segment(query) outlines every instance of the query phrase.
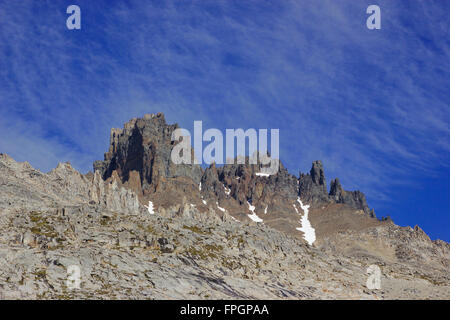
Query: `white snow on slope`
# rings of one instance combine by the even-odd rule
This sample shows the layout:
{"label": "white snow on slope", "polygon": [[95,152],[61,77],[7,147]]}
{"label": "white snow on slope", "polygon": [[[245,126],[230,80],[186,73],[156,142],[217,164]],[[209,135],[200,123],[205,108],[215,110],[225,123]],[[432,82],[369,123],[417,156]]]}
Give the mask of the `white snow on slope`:
{"label": "white snow on slope", "polygon": [[248,214],[249,218],[258,223],[259,222],[263,222],[263,219],[259,218],[254,211],[255,210],[255,206],[252,205],[247,201],[249,208],[249,209],[252,213],[253,214]]}
{"label": "white snow on slope", "polygon": [[225,209],[219,206],[218,202],[216,202],[217,208],[223,212],[225,212]]}
{"label": "white snow on slope", "polygon": [[201,191],[201,185],[202,185],[200,181],[199,186],[199,191]]}
{"label": "white snow on slope", "polygon": [[[309,209],[310,205],[303,205],[303,204],[299,197],[297,200],[298,201],[302,209],[304,212],[304,214],[301,219],[301,223],[302,227],[298,228],[295,229],[301,231],[304,233],[304,238],[311,246],[315,241],[316,239],[315,230],[308,219]],[[294,203],[294,207],[297,213],[298,213],[298,211]]]}
{"label": "white snow on slope", "polygon": [[256,172],[256,176],[259,176],[268,177],[271,175],[267,173],[258,172],[257,174]]}
{"label": "white snow on slope", "polygon": [[[204,205],[207,205],[207,203],[204,199],[202,194],[201,197],[201,199]],[[201,190],[201,181],[199,185],[199,190]]]}
{"label": "white snow on slope", "polygon": [[154,207],[152,201],[149,201],[149,205],[148,206],[144,206],[146,205],[143,206],[147,208],[149,213],[152,214],[156,213],[154,211]]}
{"label": "white snow on slope", "polygon": [[224,185],[223,185],[225,193],[227,194],[225,195],[230,195],[231,190]]}
{"label": "white snow on slope", "polygon": [[268,206],[266,205],[264,212],[264,214],[268,214],[267,213]]}
{"label": "white snow on slope", "polygon": [[241,222],[239,220],[230,215],[230,216],[232,219],[233,220],[237,222]]}

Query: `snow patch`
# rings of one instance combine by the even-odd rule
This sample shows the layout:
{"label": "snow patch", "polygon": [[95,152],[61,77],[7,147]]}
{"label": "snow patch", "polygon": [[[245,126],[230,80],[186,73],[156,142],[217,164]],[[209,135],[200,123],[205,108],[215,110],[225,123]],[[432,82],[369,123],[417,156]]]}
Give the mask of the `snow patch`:
{"label": "snow patch", "polygon": [[201,187],[202,183],[200,181],[199,186],[199,191],[201,191]]}
{"label": "snow patch", "polygon": [[[316,239],[315,230],[308,219],[309,211],[309,205],[303,205],[302,201],[298,197],[297,201],[304,212],[304,214],[301,219],[301,223],[302,227],[298,228],[295,229],[301,231],[304,233],[304,238],[311,246],[315,241]],[[297,213],[298,213],[298,211],[294,203],[294,207]]]}
{"label": "snow patch", "polygon": [[225,212],[225,209],[219,206],[218,202],[216,202],[217,208],[223,212]]}
{"label": "snow patch", "polygon": [[224,185],[223,185],[226,195],[230,195],[231,190]]}
{"label": "snow patch", "polygon": [[[204,205],[207,205],[207,203],[204,199],[202,194],[201,197],[201,199]],[[201,182],[200,184],[200,189],[201,187]]]}
{"label": "snow patch", "polygon": [[262,222],[264,221],[260,218],[254,213],[253,214],[249,215],[251,214],[248,214],[249,218],[254,221],[258,223]]}
{"label": "snow patch", "polygon": [[264,214],[268,214],[267,213],[268,206],[266,205],[264,212]]}
{"label": "snow patch", "polygon": [[260,172],[256,173],[256,176],[268,177],[271,175],[268,173],[267,173]]}
{"label": "snow patch", "polygon": [[261,222],[263,222],[263,219],[259,218],[254,211],[255,210],[255,206],[252,205],[247,201],[249,208],[249,209],[252,213],[253,214],[248,214],[249,218],[254,221],[258,223]]}
{"label": "snow patch", "polygon": [[147,208],[149,213],[153,215],[155,213],[154,211],[154,207],[152,201],[149,201],[149,205],[147,206],[144,205],[145,208]]}

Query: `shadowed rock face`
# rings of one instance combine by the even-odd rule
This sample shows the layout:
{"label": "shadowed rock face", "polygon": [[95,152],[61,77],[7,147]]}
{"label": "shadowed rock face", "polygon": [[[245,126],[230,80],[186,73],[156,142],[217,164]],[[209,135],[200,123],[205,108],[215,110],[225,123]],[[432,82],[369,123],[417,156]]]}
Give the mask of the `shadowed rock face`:
{"label": "shadowed rock face", "polygon": [[178,128],[178,124],[170,125],[166,124],[164,116],[161,112],[155,115],[147,115],[140,119],[133,119],[126,123],[123,129],[112,129],[111,134],[109,151],[105,155],[104,161],[96,161],[94,164],[94,170],[100,172],[105,180],[111,176],[114,170],[117,172],[123,183],[129,180],[131,171],[138,172],[142,183],[143,189],[156,188],[162,181],[180,176],[185,176],[190,178],[198,184],[202,175],[202,171],[199,165],[190,165],[184,164],[176,165],[171,162],[171,153],[175,142],[171,141],[173,131]]}
{"label": "shadowed rock face", "polygon": [[365,196],[362,192],[358,191],[345,191],[342,187],[338,178],[331,181],[329,197],[337,203],[341,203],[346,204],[353,208],[362,210],[367,213],[374,217],[374,212],[370,210],[367,204]]}
{"label": "shadowed rock face", "polygon": [[322,204],[330,201],[327,190],[325,176],[323,166],[321,160],[313,161],[312,167],[309,174],[300,174],[299,183],[299,191],[300,197],[313,206]]}
{"label": "shadowed rock face", "polygon": [[285,197],[295,201],[298,196],[297,178],[287,172],[282,163],[277,174],[266,177],[257,175],[261,170],[260,164],[230,164],[217,168],[213,165],[206,169],[202,179],[204,185],[207,187],[212,184],[213,189],[221,201],[226,194],[225,190],[230,190],[229,194],[231,198],[235,199],[241,205],[245,204],[249,201],[256,203],[277,195]]}
{"label": "shadowed rock face", "polygon": [[199,165],[180,164],[176,165],[171,160],[171,153],[176,142],[171,140],[173,131],[178,128],[178,124],[170,125],[166,124],[163,113],[145,115],[143,118],[135,118],[126,123],[123,129],[112,129],[111,133],[109,150],[104,157],[104,161],[95,161],[94,166],[94,171],[99,172],[105,181],[116,174],[122,184],[127,186],[137,193],[144,202],[151,194],[164,192],[166,198],[176,198],[181,195],[177,190],[182,185],[188,184],[192,190],[200,181],[203,171]]}

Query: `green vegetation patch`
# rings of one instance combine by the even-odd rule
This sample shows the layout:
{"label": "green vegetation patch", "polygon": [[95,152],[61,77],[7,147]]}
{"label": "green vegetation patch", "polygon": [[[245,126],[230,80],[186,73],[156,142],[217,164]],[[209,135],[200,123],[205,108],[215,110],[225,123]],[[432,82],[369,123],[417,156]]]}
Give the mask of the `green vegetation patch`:
{"label": "green vegetation patch", "polygon": [[48,238],[55,238],[59,235],[49,223],[47,219],[47,217],[43,217],[40,212],[31,212],[30,215],[30,219],[34,224],[34,225],[31,229],[32,234],[40,235],[44,236]]}
{"label": "green vegetation patch", "polygon": [[206,260],[210,258],[213,259],[217,258],[217,254],[221,252],[224,248],[220,245],[205,245],[206,246],[196,248],[192,246],[187,249],[186,252],[187,252],[193,256],[199,258],[203,260]]}
{"label": "green vegetation patch", "polygon": [[195,233],[207,235],[211,234],[212,233],[208,230],[209,231],[205,231],[196,226],[189,226],[185,225],[184,224],[183,229],[185,229],[189,230]]}

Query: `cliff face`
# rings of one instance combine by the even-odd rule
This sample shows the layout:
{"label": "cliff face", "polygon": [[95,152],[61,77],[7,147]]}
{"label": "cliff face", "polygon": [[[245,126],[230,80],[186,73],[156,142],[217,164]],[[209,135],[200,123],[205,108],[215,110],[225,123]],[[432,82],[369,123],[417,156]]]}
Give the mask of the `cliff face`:
{"label": "cliff face", "polygon": [[330,201],[327,190],[324,170],[321,161],[318,160],[313,162],[312,167],[309,174],[300,174],[299,185],[299,192],[303,199],[309,203],[318,204]]}
{"label": "cliff face", "polygon": [[122,183],[130,182],[130,180],[137,179],[144,194],[155,192],[163,183],[171,183],[178,177],[186,177],[191,179],[194,183],[198,184],[202,175],[202,171],[199,165],[189,165],[183,164],[175,165],[171,160],[171,152],[175,143],[171,139],[173,131],[178,128],[178,124],[172,125],[167,125],[163,113],[155,114],[149,114],[139,119],[135,118],[126,123],[123,129],[111,129],[109,152],[105,153],[104,161],[96,161],[94,164],[94,171],[98,171],[105,180],[109,178],[116,172]]}
{"label": "cliff face", "polygon": [[163,113],[145,115],[143,118],[135,118],[126,123],[123,129],[111,129],[110,146],[104,157],[104,161],[95,161],[94,166],[94,171],[99,173],[104,180],[117,178],[117,183],[131,190],[137,194],[142,204],[147,204],[150,200],[155,201],[158,206],[169,207],[176,202],[175,199],[183,199],[184,196],[195,193],[203,173],[200,165],[174,164],[171,160],[171,152],[177,142],[171,140],[173,131],[178,128],[178,124],[172,125],[166,124]]}

